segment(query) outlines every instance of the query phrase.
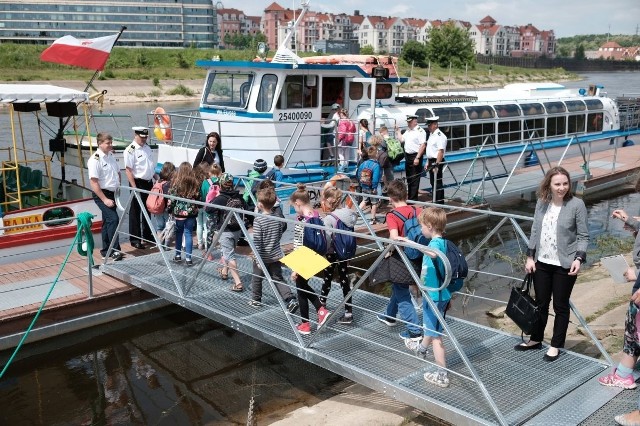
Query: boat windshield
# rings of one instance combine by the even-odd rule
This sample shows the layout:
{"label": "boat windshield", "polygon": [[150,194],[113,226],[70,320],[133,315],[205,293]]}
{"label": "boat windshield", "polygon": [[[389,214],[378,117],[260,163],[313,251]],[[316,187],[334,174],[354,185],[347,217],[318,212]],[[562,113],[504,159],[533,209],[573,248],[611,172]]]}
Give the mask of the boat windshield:
{"label": "boat windshield", "polygon": [[238,108],[246,109],[248,103],[254,75],[250,73],[216,72],[211,72],[208,77],[207,85],[203,97],[203,103],[209,106],[216,106]]}

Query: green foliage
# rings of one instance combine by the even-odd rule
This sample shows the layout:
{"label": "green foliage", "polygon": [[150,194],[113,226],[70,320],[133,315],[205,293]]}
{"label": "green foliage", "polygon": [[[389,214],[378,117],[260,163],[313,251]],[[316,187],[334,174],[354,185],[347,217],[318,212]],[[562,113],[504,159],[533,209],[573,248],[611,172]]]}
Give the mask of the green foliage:
{"label": "green foliage", "polygon": [[405,43],[403,47],[400,55],[403,60],[409,64],[414,63],[416,66],[425,68],[428,65],[427,60],[427,48],[424,44],[414,40],[410,40]]}
{"label": "green foliage", "polygon": [[471,67],[475,62],[473,42],[468,35],[468,31],[458,28],[452,22],[448,22],[437,28],[432,28],[429,32],[429,42],[426,47],[427,51],[427,58],[431,61],[438,64],[442,67],[448,67],[450,63],[454,68],[464,68],[467,63]]}
{"label": "green foliage", "polygon": [[144,51],[140,51],[138,56],[137,59],[137,64],[142,67],[147,67],[145,66],[149,65],[149,60],[147,57],[145,52]]}
{"label": "green foliage", "polygon": [[608,41],[612,41],[617,42],[621,47],[640,46],[640,35],[629,35],[591,34],[588,35],[578,35],[570,37],[565,37],[557,39],[557,51],[562,56],[566,57],[570,56],[570,52],[574,52],[581,43],[586,51],[591,51],[596,50]]}
{"label": "green foliage", "polygon": [[191,67],[190,63],[186,60],[185,61],[184,54],[183,56],[182,52],[178,52],[177,57],[177,62],[179,67],[183,69],[187,69]]}
{"label": "green foliage", "polygon": [[250,35],[245,35],[237,33],[226,33],[223,39],[224,45],[229,49],[248,49],[256,52],[258,43],[267,41],[266,37],[263,33],[258,33],[254,36]]}
{"label": "green foliage", "polygon": [[360,54],[367,55],[372,55],[375,53],[373,47],[368,45],[360,48]]}
{"label": "green foliage", "polygon": [[161,86],[160,85],[160,81],[158,77],[154,77],[152,81],[153,85],[157,87]]}
{"label": "green foliage", "polygon": [[194,95],[193,91],[187,87],[181,84],[178,84],[178,85],[166,93],[169,95],[181,95],[190,97]]}
{"label": "green foliage", "polygon": [[579,59],[581,60],[585,59],[585,49],[582,43],[580,44],[579,44],[575,50],[574,57],[575,59]]}

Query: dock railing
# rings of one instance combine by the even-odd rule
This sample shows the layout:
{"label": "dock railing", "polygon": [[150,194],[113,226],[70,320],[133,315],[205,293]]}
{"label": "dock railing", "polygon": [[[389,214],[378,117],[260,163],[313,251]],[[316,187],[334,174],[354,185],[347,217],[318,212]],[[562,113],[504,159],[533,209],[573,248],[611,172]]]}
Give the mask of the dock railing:
{"label": "dock railing", "polygon": [[[388,239],[370,225],[365,214],[359,207],[357,201],[358,193],[344,190],[345,197],[353,203],[360,227],[352,232],[335,229],[331,232],[351,235],[357,238],[359,249],[356,257],[368,257],[370,264],[356,269],[361,275],[354,279],[351,290],[332,311],[327,322],[317,327],[319,332],[305,340],[296,327],[297,315],[289,313],[287,306],[276,288],[276,284],[287,286],[293,291],[297,290],[294,283],[288,280],[276,283],[260,257],[255,256],[247,262],[238,261],[237,270],[241,277],[252,277],[252,264],[254,260],[263,271],[271,292],[277,300],[280,314],[285,317],[301,349],[310,349],[321,336],[324,329],[350,334],[353,339],[366,338],[350,331],[340,330],[330,325],[331,319],[345,307],[346,301],[360,291],[376,268],[392,250],[396,250],[407,269],[411,274],[423,299],[443,327],[443,331],[437,333],[448,339],[467,369],[468,374],[448,369],[450,374],[475,383],[491,408],[500,424],[508,424],[460,343],[424,287],[420,276],[414,269],[401,248],[411,246],[419,249],[426,255],[439,258],[445,266],[446,273],[442,288],[447,286],[451,276],[451,266],[446,256],[440,251],[408,242]],[[471,289],[472,283],[477,288],[484,283],[499,281],[513,285],[522,279],[484,264],[484,256],[478,256],[481,251],[487,250],[487,244],[490,240],[501,239],[501,234],[508,231],[515,240],[515,244],[522,255],[526,249],[528,239],[520,224],[530,222],[532,217],[456,206],[436,205],[447,210],[454,210],[468,214],[482,216],[497,222],[476,245],[467,251],[466,258],[470,266],[469,277],[461,293],[464,306],[475,298],[482,303],[506,304],[506,301],[478,295]],[[257,216],[254,212],[222,206],[215,206],[226,212],[220,231],[216,233],[210,246],[200,254],[194,249],[193,254],[194,266],[190,268],[178,267],[172,261],[170,251],[160,250],[160,255],[173,284],[171,294],[186,303],[182,306],[189,306],[188,301],[203,290],[199,278],[207,267],[224,265],[216,260],[207,260],[214,250],[222,231],[226,229],[233,217],[240,226],[240,231],[253,253],[257,252],[249,231],[243,220],[243,216]],[[613,365],[612,359],[590,329],[575,305],[571,302],[571,308],[580,326],[590,337],[608,364]],[[282,206],[286,218],[270,217],[274,221],[287,223],[289,232],[283,238],[282,244],[288,246],[297,221],[292,219],[285,199]],[[132,188],[131,195],[124,205],[127,214],[134,199],[143,205],[141,195],[151,192]],[[377,315],[370,308],[352,303],[351,308],[365,316]],[[129,235],[124,230],[125,213],[118,224],[117,233],[125,238]],[[187,201],[203,208],[210,204],[166,195],[168,199]],[[155,233],[154,240],[147,242],[169,250]],[[296,187],[285,182],[278,189],[289,193]],[[155,229],[151,216],[143,209],[144,219],[151,228]],[[323,188],[310,185],[308,190],[321,192]],[[412,204],[424,207],[434,204],[417,202]],[[325,226],[304,224],[312,228],[325,229]],[[382,345],[385,350],[394,351],[399,350]],[[515,273],[516,266],[512,263],[510,272]],[[112,263],[111,259],[107,256],[104,263]],[[426,331],[422,324],[416,325]],[[436,366],[432,361],[423,361]],[[508,249],[513,254],[514,247]],[[385,197],[372,196],[381,199]]]}

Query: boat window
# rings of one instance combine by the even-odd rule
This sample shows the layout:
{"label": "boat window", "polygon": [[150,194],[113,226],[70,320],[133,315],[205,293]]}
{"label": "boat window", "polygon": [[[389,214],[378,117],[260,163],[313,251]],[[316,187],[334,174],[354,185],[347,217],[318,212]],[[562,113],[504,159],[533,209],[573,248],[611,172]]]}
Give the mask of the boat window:
{"label": "boat window", "polygon": [[417,110],[416,109],[415,115],[417,115],[418,119],[418,123],[422,124],[426,123],[426,118],[432,117],[433,115],[429,109],[425,108],[421,108]]}
{"label": "boat window", "polygon": [[545,102],[544,105],[549,115],[550,114],[554,114],[561,113],[566,111],[566,109],[563,103],[561,102]]}
{"label": "boat window", "polygon": [[262,77],[260,88],[257,99],[256,107],[257,111],[262,112],[266,112],[271,111],[275,94],[277,83],[277,76],[272,74],[267,74]]}
{"label": "boat window", "polygon": [[537,118],[533,119],[528,119],[523,121],[523,139],[526,141],[532,140],[530,141],[540,140],[544,138],[545,131],[544,120],[543,118]]}
{"label": "boat window", "polygon": [[318,99],[318,88],[317,83],[318,79],[316,75],[290,75],[286,77],[277,105],[277,109],[290,109],[313,108],[317,107]]}
{"label": "boat window", "polygon": [[[376,83],[376,100],[383,99],[388,99],[392,97],[393,93],[393,89],[391,84],[383,83]],[[367,89],[367,95],[370,100],[371,98],[371,85],[369,85]]]}
{"label": "boat window", "polygon": [[571,115],[567,117],[567,129],[569,134],[580,133],[585,133],[585,114],[579,114],[577,115]]}
{"label": "boat window", "polygon": [[475,146],[482,145],[484,142],[486,145],[495,143],[495,123],[490,122],[488,123],[481,123],[473,124],[469,125],[469,146]]}
{"label": "boat window", "polygon": [[547,137],[551,137],[560,135],[564,135],[566,132],[566,117],[549,117],[547,120],[547,127],[546,125],[547,133]]}
{"label": "boat window", "polygon": [[524,104],[520,104],[520,106],[524,115],[540,115],[545,113],[544,109],[542,105],[543,104],[535,103],[528,103]]}
{"label": "boat window", "polygon": [[349,98],[352,100],[358,100],[362,99],[364,91],[363,84],[364,83],[358,82],[351,82],[349,85]]}
{"label": "boat window", "polygon": [[498,121],[498,143],[516,142],[521,140],[521,120],[513,120],[509,121]]}
{"label": "boat window", "polygon": [[446,152],[456,151],[466,147],[466,125],[456,125],[454,126],[444,126],[439,128],[447,137],[447,148]]}
{"label": "boat window", "polygon": [[468,114],[470,120],[489,119],[495,117],[495,112],[490,106],[484,105],[482,106],[470,106],[465,108]]}
{"label": "boat window", "polygon": [[504,105],[494,105],[495,110],[498,117],[517,117],[521,116],[521,112],[519,107],[515,104],[506,104]]}
{"label": "boat window", "polygon": [[206,90],[203,97],[205,105],[241,108],[246,108],[248,101],[253,80],[253,74],[241,73],[215,72],[209,74]]}
{"label": "boat window", "polygon": [[587,132],[599,132],[603,130],[603,113],[589,113],[587,119]]}
{"label": "boat window", "polygon": [[567,108],[567,111],[572,112],[574,112],[585,111],[586,109],[585,103],[580,100],[576,100],[574,101],[565,101],[565,104]]}
{"label": "boat window", "polygon": [[592,110],[601,109],[603,108],[603,105],[601,101],[597,99],[586,99],[584,101],[586,105],[588,110]]}
{"label": "boat window", "polygon": [[458,107],[443,107],[439,108],[433,108],[433,114],[439,117],[440,122],[459,121],[466,120],[466,113],[462,108]]}

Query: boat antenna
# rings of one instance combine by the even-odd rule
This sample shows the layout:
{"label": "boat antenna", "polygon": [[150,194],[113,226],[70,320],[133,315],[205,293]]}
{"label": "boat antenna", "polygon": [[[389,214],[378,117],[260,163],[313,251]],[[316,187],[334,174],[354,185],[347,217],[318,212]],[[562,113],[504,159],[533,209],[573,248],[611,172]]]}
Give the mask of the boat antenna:
{"label": "boat antenna", "polygon": [[290,45],[292,38],[297,30],[298,27],[309,8],[310,0],[305,0],[301,1],[302,11],[295,21],[288,23],[287,33],[277,50],[272,60],[272,63],[288,63],[296,65],[305,63],[306,62],[290,49]]}

